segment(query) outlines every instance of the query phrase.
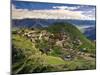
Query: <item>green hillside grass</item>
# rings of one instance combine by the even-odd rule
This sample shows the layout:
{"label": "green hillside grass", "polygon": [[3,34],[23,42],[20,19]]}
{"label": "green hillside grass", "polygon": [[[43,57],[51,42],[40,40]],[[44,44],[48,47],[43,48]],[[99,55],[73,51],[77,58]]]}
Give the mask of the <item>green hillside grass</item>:
{"label": "green hillside grass", "polygon": [[[62,71],[76,70],[89,69],[95,69],[96,65],[95,67],[96,62],[95,64],[95,58],[91,58],[94,60],[88,60],[82,57],[80,57],[76,56],[73,60],[66,61],[61,58],[60,56],[62,55],[66,55],[70,53],[70,52],[62,50],[62,48],[57,46],[53,46],[52,51],[50,53],[46,54],[47,53],[42,53],[39,49],[39,48],[43,48],[48,47],[48,42],[43,40],[40,40],[43,42],[39,43],[32,43],[32,41],[21,34],[22,35],[15,33],[18,31],[14,30],[12,32],[12,61],[13,59],[12,64],[12,68],[13,74],[17,74],[20,73],[18,74],[32,73],[45,72]],[[95,54],[95,45],[91,43],[91,41],[89,40],[83,35],[82,34],[77,28],[72,25],[68,23],[69,24],[59,23],[55,23],[55,24],[50,26],[46,28],[42,28],[39,30],[46,30],[51,33],[55,34],[61,32],[59,31],[63,30],[68,34],[71,39],[72,40],[68,40],[71,42],[76,38],[78,37],[82,42],[83,44],[78,48],[80,49],[86,47],[84,48],[88,48],[86,52]],[[25,30],[30,31],[30,29],[25,28]],[[21,29],[20,30],[21,32]]]}
{"label": "green hillside grass", "polygon": [[69,70],[82,70],[95,69],[96,68],[95,63],[96,65],[95,59],[92,61],[86,60],[82,58],[80,59],[78,59],[71,61],[66,62],[68,69]]}
{"label": "green hillside grass", "polygon": [[32,44],[29,39],[26,38],[22,36],[18,35],[12,35],[12,42],[17,48],[28,49],[26,50],[30,49],[31,51],[32,47]]}
{"label": "green hillside grass", "polygon": [[48,64],[52,65],[56,65],[65,64],[65,61],[63,60],[59,57],[47,56],[46,57],[46,62],[48,62]]}
{"label": "green hillside grass", "polygon": [[[15,47],[12,49],[13,51],[12,50],[13,54],[13,63],[12,67],[14,75],[16,73],[31,73],[35,71],[36,72],[37,71],[36,68],[41,67],[41,69],[47,66],[50,67],[50,66],[55,67],[51,65],[58,65],[66,63],[62,60],[62,59],[58,57],[48,56],[45,54],[41,54],[41,52],[36,48],[35,47],[34,43],[33,45],[31,41],[24,37],[19,35],[13,34],[12,37],[12,45]],[[26,69],[27,68],[29,69]]]}
{"label": "green hillside grass", "polygon": [[69,34],[73,41],[75,38],[79,38],[83,43],[84,44],[79,47],[80,49],[83,48],[87,48],[87,51],[85,52],[95,53],[95,44],[93,43],[84,36],[76,27],[69,23],[64,24],[66,23],[56,23],[44,29],[49,30],[47,31],[54,33],[58,33],[62,31],[60,30],[63,30],[67,33]]}

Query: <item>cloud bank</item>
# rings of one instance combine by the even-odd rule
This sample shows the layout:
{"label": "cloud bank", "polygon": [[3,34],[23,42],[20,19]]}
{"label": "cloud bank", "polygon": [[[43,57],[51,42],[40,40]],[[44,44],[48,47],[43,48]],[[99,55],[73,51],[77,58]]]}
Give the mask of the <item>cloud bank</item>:
{"label": "cloud bank", "polygon": [[38,10],[34,9],[36,10],[21,9],[17,9],[15,5],[12,4],[12,18],[14,19],[18,19],[31,18],[35,18],[39,19],[37,18],[42,19],[71,19],[86,20],[95,20],[95,15],[94,11],[93,14],[89,14],[93,12],[92,11],[86,12],[87,11],[83,11],[77,10],[79,11],[74,11],[72,10],[76,10],[80,8],[80,6],[73,7],[63,6],[55,6],[51,7],[55,9],[46,9],[44,10],[40,9],[42,10]]}
{"label": "cloud bank", "polygon": [[80,8],[80,6],[73,7],[65,6],[53,6],[53,8],[57,9],[68,10],[74,10]]}

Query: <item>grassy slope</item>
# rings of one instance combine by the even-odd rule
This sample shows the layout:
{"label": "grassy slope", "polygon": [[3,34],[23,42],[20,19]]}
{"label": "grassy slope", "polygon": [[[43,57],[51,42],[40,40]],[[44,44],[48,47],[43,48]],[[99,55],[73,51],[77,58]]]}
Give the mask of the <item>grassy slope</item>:
{"label": "grassy slope", "polygon": [[65,64],[65,61],[63,60],[59,57],[47,56],[46,59],[46,63],[47,61],[49,65],[50,64],[53,65],[51,64],[56,65]]}
{"label": "grassy slope", "polygon": [[[54,67],[48,70],[51,71],[67,70],[83,69],[91,69],[89,68],[94,69],[95,67],[95,61],[89,61],[84,59],[82,60],[79,59],[71,61],[65,61],[58,57],[50,56],[51,55],[41,54],[41,52],[37,49],[39,48],[35,48],[35,44],[33,44],[30,40],[25,37],[24,37],[21,35],[13,34],[12,37],[12,44],[15,48],[17,50],[17,54],[19,54],[21,50],[21,55],[26,55],[22,58],[20,59],[22,60],[16,59],[19,61],[14,62],[13,65],[13,69],[14,71],[12,72],[17,73],[31,73],[35,71],[36,73],[37,71],[36,69],[39,67],[44,68],[44,65],[49,65],[49,69],[50,68],[50,65],[60,65],[62,64],[63,66],[64,67],[65,65],[65,68],[61,68],[62,66],[60,66],[60,69],[59,66],[52,66]],[[76,35],[80,38],[83,43],[84,41],[84,43],[81,47],[95,48],[96,47],[92,44],[91,43],[87,38],[85,38],[77,28],[69,24],[68,23],[66,27],[66,24],[59,23],[59,24],[54,25],[50,26],[47,30],[51,32],[56,33],[63,28],[65,29],[67,33],[69,33],[72,38],[75,38],[76,36]],[[22,56],[18,56],[19,58]],[[14,50],[13,48],[12,50]],[[91,52],[90,50],[89,52]],[[57,69],[59,68],[59,70]],[[84,66],[85,65],[87,66]]]}
{"label": "grassy slope", "polygon": [[31,41],[26,38],[22,37],[23,36],[15,35],[16,34],[12,35],[12,42],[17,48],[30,49],[32,48],[32,44]]}
{"label": "grassy slope", "polygon": [[71,24],[67,23],[66,24],[62,23],[55,23],[55,24],[48,27],[47,30],[54,33],[59,33],[61,29],[62,31],[62,29],[66,31],[64,32],[66,32],[71,35],[69,36],[73,39],[75,39],[77,36],[83,43],[84,44],[79,47],[82,48],[87,48],[89,50],[86,52],[90,52],[95,53],[95,45],[82,34],[76,27]]}
{"label": "grassy slope", "polygon": [[[26,57],[21,58],[21,60],[19,59],[15,59],[14,57],[14,59],[19,61],[14,62],[12,67],[14,71],[12,72],[16,73],[20,73],[28,64],[34,67],[34,65],[39,65],[41,62],[41,64],[52,65],[58,64],[58,65],[66,63],[62,60],[62,59],[58,57],[48,56],[45,54],[41,55],[41,52],[37,49],[36,49],[34,44],[31,43],[31,41],[24,37],[19,35],[13,34],[12,39],[12,43],[16,50],[18,50],[18,53],[16,54],[19,54],[21,50],[21,54],[25,55]],[[31,69],[32,68],[28,69],[31,70]],[[34,61],[35,60],[37,61]],[[32,64],[33,63],[35,64]]]}

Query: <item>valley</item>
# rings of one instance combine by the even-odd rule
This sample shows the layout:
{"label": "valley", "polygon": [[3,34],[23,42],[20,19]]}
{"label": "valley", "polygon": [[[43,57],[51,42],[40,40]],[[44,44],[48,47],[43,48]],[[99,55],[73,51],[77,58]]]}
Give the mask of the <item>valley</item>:
{"label": "valley", "polygon": [[96,58],[95,51],[95,44],[93,43],[82,34],[76,27],[69,23],[55,23],[47,27],[34,27],[26,28],[26,27],[21,28],[13,29],[12,34],[12,43],[13,61],[13,67],[14,73],[31,73],[56,71],[60,71],[75,70],[96,69],[95,68],[95,56]]}

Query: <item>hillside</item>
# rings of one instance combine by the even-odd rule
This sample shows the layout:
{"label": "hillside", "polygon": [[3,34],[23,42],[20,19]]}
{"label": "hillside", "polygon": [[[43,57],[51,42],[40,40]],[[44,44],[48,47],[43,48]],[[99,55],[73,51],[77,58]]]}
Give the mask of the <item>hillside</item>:
{"label": "hillside", "polygon": [[[24,27],[29,28],[34,27],[38,28],[36,27],[40,28],[43,27],[47,27],[55,23],[56,22],[70,23],[77,27],[78,28],[79,28],[82,33],[87,37],[92,40],[95,40],[95,31],[94,33],[95,29],[95,20],[79,20],[65,19],[39,19],[31,18],[33,19],[26,18],[24,19],[13,19],[12,22],[12,26],[15,27],[24,28],[22,27],[26,28]],[[85,27],[89,27],[90,28],[83,28]],[[93,27],[92,29],[91,27],[92,25]]]}
{"label": "hillside", "polygon": [[30,28],[21,28],[14,30],[13,28],[12,35],[12,50],[13,56],[12,54],[13,63],[12,61],[13,66],[12,69],[14,74],[17,73],[29,73],[46,72],[60,71],[77,70],[94,69],[95,69],[95,44],[93,43],[84,36],[76,27],[71,24],[67,23],[55,23],[47,27],[38,28],[34,27]]}
{"label": "hillside", "polygon": [[[79,49],[86,47],[84,48],[91,49],[95,49],[95,45],[91,43],[91,41],[86,38],[76,27],[69,23],[64,23],[66,24],[62,23],[55,23],[55,24],[47,28],[49,31],[59,33],[61,32],[62,33],[68,34],[71,39],[71,41],[75,41],[75,39],[80,40],[82,44],[82,46],[81,44],[79,48],[81,48]],[[91,50],[89,51],[89,50],[87,52],[95,52]]]}

